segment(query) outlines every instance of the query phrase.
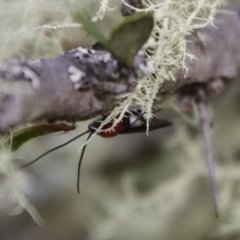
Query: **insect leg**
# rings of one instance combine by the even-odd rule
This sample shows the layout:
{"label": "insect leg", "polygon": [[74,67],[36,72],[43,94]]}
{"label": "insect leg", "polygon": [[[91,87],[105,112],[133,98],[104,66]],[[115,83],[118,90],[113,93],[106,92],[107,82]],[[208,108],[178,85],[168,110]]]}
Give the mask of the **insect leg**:
{"label": "insect leg", "polygon": [[89,132],[91,131],[88,130],[80,134],[66,142],[51,149],[41,155],[32,161],[22,166],[23,167],[25,167],[35,162],[46,155],[62,147],[63,147],[77,139]]}

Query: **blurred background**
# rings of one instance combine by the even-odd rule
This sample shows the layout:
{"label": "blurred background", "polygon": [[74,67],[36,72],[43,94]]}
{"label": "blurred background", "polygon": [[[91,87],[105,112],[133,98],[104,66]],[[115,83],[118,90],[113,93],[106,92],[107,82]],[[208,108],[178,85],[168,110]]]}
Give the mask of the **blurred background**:
{"label": "blurred background", "polygon": [[[214,215],[201,136],[196,116],[184,116],[180,114],[174,101],[165,109],[156,115],[160,118],[171,120],[175,126],[151,132],[148,137],[145,133],[119,136],[111,139],[96,138],[88,144],[81,170],[80,194],[77,194],[77,165],[80,154],[79,147],[85,142],[85,137],[45,157],[29,167],[19,170],[15,169],[10,176],[4,175],[4,171],[0,169],[0,239],[9,240],[63,240],[67,239],[98,240],[189,240],[226,240],[240,240],[240,128],[239,124],[240,112],[240,79],[234,79],[225,89],[222,95],[211,99],[211,112],[213,120],[213,138],[220,211],[220,218],[216,219]],[[14,58],[25,60],[54,57],[78,46],[90,47],[94,40],[79,28],[36,28],[45,24],[54,25],[71,23],[70,11],[84,8],[94,17],[100,6],[100,1],[54,0],[0,0],[0,62]],[[13,156],[8,157],[17,167],[32,160],[47,150],[85,131],[90,122],[80,122],[76,130],[70,133],[45,136],[31,141],[25,145]],[[107,11],[99,26],[106,35],[122,18],[119,12],[120,1],[112,0],[108,5],[116,10]],[[21,205],[26,207],[33,217],[13,201],[21,199]],[[9,178],[16,180],[13,185]],[[16,196],[12,196],[13,191]]]}

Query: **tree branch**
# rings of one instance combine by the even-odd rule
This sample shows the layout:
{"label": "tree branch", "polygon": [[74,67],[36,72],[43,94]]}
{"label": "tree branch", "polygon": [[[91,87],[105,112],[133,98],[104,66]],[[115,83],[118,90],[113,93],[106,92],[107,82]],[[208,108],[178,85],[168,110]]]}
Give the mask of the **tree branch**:
{"label": "tree branch", "polygon": [[86,49],[81,47],[72,50],[54,59],[47,59],[36,61],[30,61],[23,63],[17,60],[11,61],[4,65],[0,65],[0,78],[4,80],[1,82],[0,103],[1,118],[0,119],[0,131],[5,132],[11,127],[20,123],[39,120],[66,120],[72,122],[89,119],[96,116],[108,112],[114,105],[114,96],[123,93],[132,91],[134,88],[133,81],[143,74],[141,67],[145,72],[146,58],[140,53],[135,57],[133,67],[129,68],[123,66],[114,59],[109,52],[102,50]]}
{"label": "tree branch", "polygon": [[[72,122],[89,119],[98,115],[105,113],[114,107],[114,98],[116,95],[134,90],[133,81],[144,76],[149,70],[147,66],[145,56],[141,53],[135,57],[134,64],[132,68],[125,67],[112,58],[111,54],[100,48],[94,47],[91,49],[79,48],[71,50],[63,55],[53,59],[47,59],[36,61],[29,61],[24,63],[14,60],[0,66],[1,89],[0,96],[0,110],[1,114],[0,123],[0,131],[5,132],[17,124],[27,122],[39,120],[66,120]],[[195,31],[192,35],[188,37],[187,52],[194,55],[196,59],[186,58],[186,64],[188,68],[188,73],[181,70],[176,74],[177,82],[165,81],[159,90],[159,95],[169,95],[182,92],[182,90],[197,84],[206,85],[206,89],[212,90],[212,86],[216,86],[215,80],[222,82],[221,87],[230,80],[237,76],[238,69],[240,65],[240,24],[238,12],[225,12],[218,15],[214,25],[217,27],[209,27]]]}

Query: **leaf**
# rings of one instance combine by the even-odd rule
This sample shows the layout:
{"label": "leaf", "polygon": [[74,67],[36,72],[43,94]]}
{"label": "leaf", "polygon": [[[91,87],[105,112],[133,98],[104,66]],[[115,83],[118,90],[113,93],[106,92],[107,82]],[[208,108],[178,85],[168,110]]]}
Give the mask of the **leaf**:
{"label": "leaf", "polygon": [[[64,132],[70,131],[75,129],[75,126],[70,126],[66,124],[62,123],[58,123],[60,124],[46,124],[35,126],[29,127],[18,131],[13,134],[11,149],[12,151],[16,151],[19,148],[24,144],[30,140],[37,137],[56,132],[66,131]],[[6,145],[9,145],[11,142],[10,138],[6,140]]]}
{"label": "leaf", "polygon": [[104,36],[100,31],[97,24],[91,21],[91,18],[87,12],[83,10],[82,10],[72,13],[72,17],[74,21],[79,23],[83,26],[84,30],[88,33],[104,46],[108,51],[109,49],[109,40],[106,38]]}
{"label": "leaf", "polygon": [[154,22],[152,14],[147,14],[139,13],[132,16],[126,17],[124,21],[115,28],[112,33],[110,39],[110,44],[111,52],[114,56],[116,58],[120,61],[124,63],[128,66],[131,66],[133,62],[133,58],[142,47],[149,37],[152,31],[154,24]]}

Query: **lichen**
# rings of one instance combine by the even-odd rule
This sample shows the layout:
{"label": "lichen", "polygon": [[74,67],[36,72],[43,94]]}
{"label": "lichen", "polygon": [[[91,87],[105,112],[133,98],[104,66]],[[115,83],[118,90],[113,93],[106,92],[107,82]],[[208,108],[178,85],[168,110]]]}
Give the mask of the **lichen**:
{"label": "lichen", "polygon": [[6,150],[6,147],[1,144],[0,159],[0,171],[1,183],[0,188],[1,204],[0,208],[5,211],[10,215],[15,215],[21,213],[25,209],[32,217],[37,224],[42,225],[43,223],[42,219],[35,207],[31,204],[27,198],[25,193],[29,186],[29,182],[27,176],[24,172],[17,168],[13,161],[15,157],[10,151],[10,148]]}
{"label": "lichen", "polygon": [[202,28],[210,24],[213,24],[214,17],[217,8],[220,3],[220,0],[213,0],[209,1],[203,0],[183,0],[177,1],[173,0],[157,1],[143,1],[144,8],[140,9],[130,6],[123,0],[122,1],[123,3],[132,8],[137,12],[152,12],[155,20],[155,25],[151,35],[144,47],[145,48],[151,49],[151,54],[148,54],[148,62],[150,66],[150,71],[149,75],[137,81],[137,85],[135,91],[128,94],[124,94],[119,97],[115,107],[111,112],[106,120],[102,124],[100,128],[113,119],[120,115],[115,121],[110,130],[114,129],[115,125],[120,121],[130,106],[137,106],[146,111],[147,131],[149,127],[149,122],[152,116],[153,104],[159,90],[160,85],[165,81],[175,81],[175,75],[179,69],[183,69],[187,73],[188,69],[185,63],[186,58],[194,59],[194,56],[186,52],[186,37],[195,29]]}
{"label": "lichen", "polygon": [[100,6],[99,10],[96,14],[92,19],[93,22],[97,22],[101,21],[104,17],[105,14],[107,10],[113,10],[116,8],[111,8],[108,6],[109,0],[102,0],[100,4]]}

